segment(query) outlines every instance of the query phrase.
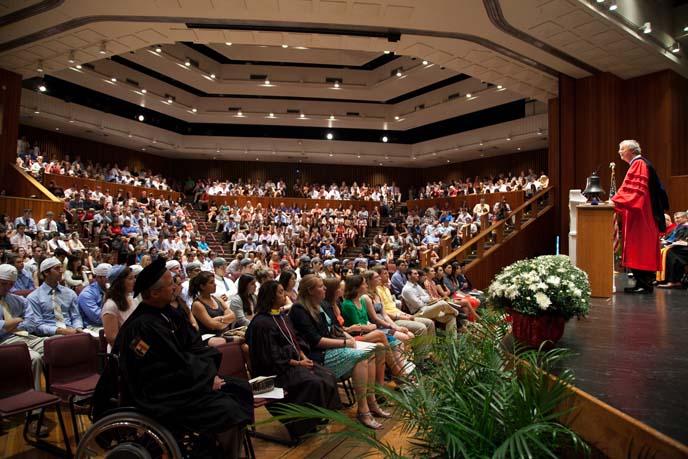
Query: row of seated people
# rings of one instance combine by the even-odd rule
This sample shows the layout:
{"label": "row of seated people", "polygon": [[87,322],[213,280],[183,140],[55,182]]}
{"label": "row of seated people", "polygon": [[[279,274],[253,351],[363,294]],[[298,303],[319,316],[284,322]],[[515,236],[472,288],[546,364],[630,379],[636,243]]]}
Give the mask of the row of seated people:
{"label": "row of seated people", "polygon": [[231,243],[233,253],[238,250],[247,251],[261,250],[268,256],[271,249],[278,249],[284,246],[307,249],[323,256],[340,256],[348,247],[356,247],[359,239],[366,237],[369,226],[380,226],[380,213],[376,207],[371,213],[363,207],[357,212],[353,207],[333,209],[328,206],[322,208],[317,204],[311,209],[296,207],[288,207],[282,204],[278,207],[264,207],[259,203],[254,207],[249,200],[243,207],[224,204],[219,207],[211,207],[207,215],[207,222],[215,225],[215,231],[222,231],[222,241]]}
{"label": "row of seated people", "polygon": [[371,244],[361,248],[366,256],[390,259],[402,258],[409,261],[419,259],[422,251],[429,250],[430,263],[435,264],[439,259],[439,248],[442,238],[449,237],[450,250],[456,250],[467,240],[479,232],[481,228],[481,219],[488,226],[496,221],[505,219],[511,209],[505,199],[496,202],[492,207],[483,199],[471,209],[463,207],[455,211],[447,210],[440,210],[439,206],[434,206],[422,211],[415,209],[409,211],[405,217],[399,216],[384,226],[381,233],[375,236]]}
{"label": "row of seated people", "polygon": [[514,176],[510,173],[496,176],[487,176],[482,178],[476,177],[473,179],[467,178],[464,180],[452,180],[448,182],[439,181],[437,182],[428,182],[425,186],[415,190],[409,191],[410,199],[424,199],[495,193],[499,192],[524,191],[527,195],[531,195],[536,192],[549,186],[549,179],[543,172],[537,177],[530,168],[527,175],[523,170],[518,177]]}
{"label": "row of seated people", "polygon": [[[359,186],[356,181],[350,186],[343,182],[339,184],[333,183],[329,185],[313,184],[302,184],[297,181],[293,187],[292,196],[302,198],[336,200],[359,200],[385,202],[389,204],[401,201],[401,193],[395,183],[379,185],[369,185],[364,182]],[[195,202],[207,202],[214,196],[246,196],[269,197],[284,197],[288,195],[288,189],[286,183],[281,179],[274,181],[269,179],[264,182],[260,180],[255,181],[238,179],[237,182],[201,179],[196,181],[192,190]]]}
{"label": "row of seated people", "polygon": [[661,247],[661,267],[656,276],[655,284],[660,288],[688,288],[688,211],[675,212],[673,222],[669,216],[666,216],[667,226],[665,233],[660,241]]}
{"label": "row of seated people", "polygon": [[[304,258],[296,272],[287,268],[279,272],[278,282],[270,270],[260,273],[253,271],[252,263],[239,262],[242,268],[236,282],[226,276],[226,260],[217,257],[212,261],[213,272],[204,271],[201,263],[191,262],[184,265],[159,257],[146,267],[102,264],[95,266],[93,281],[78,294],[64,284],[63,263],[54,256],[42,260],[38,266],[42,284],[26,297],[11,293],[19,272],[15,263],[0,265],[0,299],[4,304],[1,343],[25,342],[30,347],[38,382],[43,340],[48,337],[104,329],[105,338],[116,352],[141,351],[130,340],[135,339],[161,344],[148,334],[156,332],[151,327],[127,334],[138,318],[150,312],[150,305],[181,317],[189,330],[211,347],[230,340],[248,344],[247,349],[253,376],[278,374],[277,386],[287,389],[287,402],[315,404],[332,408],[339,406],[335,379],[352,374],[357,395],[359,420],[375,430],[382,426],[374,419],[390,417],[378,405],[371,387],[375,384],[384,384],[385,363],[396,377],[403,378],[413,366],[406,361],[403,346],[417,334],[434,334],[435,322],[444,324],[449,334],[456,334],[456,320],[464,313],[477,316],[469,303],[467,308],[462,304],[465,300],[441,291],[442,283],[424,282],[425,273],[414,268],[407,271],[402,261],[394,276],[393,287],[401,275],[408,277],[400,296],[412,313],[402,312],[389,289],[389,267],[381,263],[367,270],[367,259],[357,260],[358,268],[349,262],[326,272],[318,264]],[[145,343],[143,355],[138,352],[138,372],[131,374],[130,389],[142,396],[153,383],[144,378],[161,376],[160,361],[147,368],[139,367],[150,346]],[[286,426],[296,437],[311,430],[313,425],[302,423]],[[151,358],[170,358],[158,348],[151,347]],[[155,306],[155,296],[169,290],[169,298]],[[243,337],[233,332],[229,337],[224,332],[248,326]],[[327,386],[327,390],[305,390],[317,386]],[[228,290],[233,283],[236,289],[234,294]]]}
{"label": "row of seated people", "polygon": [[48,160],[42,155],[35,155],[35,150],[18,155],[16,161],[17,166],[23,169],[39,179],[45,174],[63,175],[76,177],[150,188],[161,190],[168,190],[172,187],[166,178],[149,170],[130,170],[128,166],[120,168],[117,163],[101,165],[88,160],[85,164],[77,154],[72,162],[69,155],[65,155],[64,159],[60,160],[56,158]]}

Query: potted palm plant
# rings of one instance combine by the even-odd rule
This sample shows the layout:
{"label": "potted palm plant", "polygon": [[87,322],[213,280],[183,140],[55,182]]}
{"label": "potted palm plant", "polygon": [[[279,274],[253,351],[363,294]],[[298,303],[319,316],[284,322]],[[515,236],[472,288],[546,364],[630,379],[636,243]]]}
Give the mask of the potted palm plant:
{"label": "potted palm plant", "polygon": [[548,255],[519,261],[507,267],[495,277],[487,292],[488,301],[495,307],[503,309],[512,317],[512,333],[517,340],[528,346],[539,347],[544,343],[550,346],[556,344],[563,334],[566,321],[573,318],[588,315],[590,299],[590,287],[587,274],[573,265],[568,257],[561,255],[556,256]]}
{"label": "potted palm plant", "polygon": [[[570,394],[568,385],[573,383],[573,376],[569,369],[561,370],[557,379],[550,378],[548,371],[563,367],[562,360],[568,353],[563,348],[546,351],[539,349],[507,349],[501,343],[509,331],[500,314],[488,309],[482,316],[481,321],[457,338],[439,336],[430,343],[437,364],[417,368],[415,382],[404,385],[396,391],[381,387],[376,388],[389,402],[406,438],[404,445],[393,445],[378,438],[368,429],[342,413],[311,406],[286,405],[274,410],[282,421],[318,418],[343,424],[347,427],[339,432],[319,435],[342,436],[368,446],[387,458],[423,457],[432,458],[472,458],[561,457],[566,453],[573,453],[570,457],[588,456],[589,448],[575,432],[559,422],[560,417],[570,412],[565,403]],[[427,341],[413,345],[428,345]]]}

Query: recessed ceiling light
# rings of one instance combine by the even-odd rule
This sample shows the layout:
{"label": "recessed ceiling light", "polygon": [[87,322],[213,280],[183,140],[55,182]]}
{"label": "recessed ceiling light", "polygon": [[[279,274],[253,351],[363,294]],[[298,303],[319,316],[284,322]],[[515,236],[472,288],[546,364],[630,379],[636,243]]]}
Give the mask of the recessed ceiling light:
{"label": "recessed ceiling light", "polygon": [[110,81],[114,83],[117,82],[117,78],[116,77],[112,77],[111,76]]}
{"label": "recessed ceiling light", "polygon": [[616,1],[612,1],[610,5],[609,4],[609,9],[610,11],[614,11],[617,10],[618,7]]}
{"label": "recessed ceiling light", "polygon": [[411,158],[413,159],[411,160],[415,160],[418,158],[415,156]]}
{"label": "recessed ceiling light", "polygon": [[517,147],[517,151],[520,151],[521,149],[521,147]]}
{"label": "recessed ceiling light", "polygon": [[469,93],[467,93],[465,97],[467,98],[471,98],[473,96]]}
{"label": "recessed ceiling light", "polygon": [[481,140],[479,143],[480,146],[483,146],[484,144]]}
{"label": "recessed ceiling light", "polygon": [[56,127],[55,130],[58,131],[61,129],[58,127]]}
{"label": "recessed ceiling light", "polygon": [[216,150],[216,153],[220,153],[220,149],[218,147]]}
{"label": "recessed ceiling light", "polygon": [[40,112],[37,108],[34,112],[36,114],[40,114]]}
{"label": "recessed ceiling light", "polygon": [[69,52],[68,62],[71,64],[75,63],[75,53],[73,50]]}
{"label": "recessed ceiling light", "polygon": [[232,46],[232,42],[225,42],[225,45],[230,46]]}
{"label": "recessed ceiling light", "polygon": [[338,88],[340,87],[340,83],[337,81],[335,81],[334,84],[334,88]]}
{"label": "recessed ceiling light", "polygon": [[216,77],[217,76],[213,73],[211,73],[210,76],[211,79],[215,79]]}
{"label": "recessed ceiling light", "polygon": [[270,81],[269,79],[265,79],[264,84],[265,85],[267,86],[270,85]]}
{"label": "recessed ceiling light", "polygon": [[432,153],[434,157],[435,156],[438,154],[435,152]]}
{"label": "recessed ceiling light", "polygon": [[38,90],[41,92],[46,92],[47,90],[47,89],[46,85],[42,83],[38,86]]}
{"label": "recessed ceiling light", "polygon": [[384,54],[390,54],[391,52],[392,51],[386,50],[384,50]]}
{"label": "recessed ceiling light", "polygon": [[80,64],[78,64],[74,67],[77,69],[82,69],[82,65]]}
{"label": "recessed ceiling light", "polygon": [[155,52],[160,53],[162,52],[162,48],[160,46],[156,46],[155,51]]}
{"label": "recessed ceiling light", "polygon": [[329,140],[332,140],[334,136],[333,137],[333,133],[329,132],[326,134],[326,138]]}
{"label": "recessed ceiling light", "polygon": [[173,103],[173,99],[171,98],[167,98],[167,102],[168,104],[172,104]]}
{"label": "recessed ceiling light", "polygon": [[99,54],[103,54],[101,55],[107,54],[107,45],[105,41],[102,41],[99,52]]}
{"label": "recessed ceiling light", "polygon": [[333,157],[333,153],[329,153],[329,157]]}
{"label": "recessed ceiling light", "polygon": [[507,137],[506,140],[509,141],[511,140],[511,137]]}
{"label": "recessed ceiling light", "polygon": [[128,135],[128,138],[132,138],[132,134],[130,132]]}
{"label": "recessed ceiling light", "polygon": [[396,72],[396,76],[399,77],[401,77],[403,74],[401,69],[398,69]]}
{"label": "recessed ceiling light", "polygon": [[497,85],[497,89],[499,90],[503,89],[503,86],[501,85]]}
{"label": "recessed ceiling light", "polygon": [[146,151],[146,148],[144,147],[141,148],[142,151]]}
{"label": "recessed ceiling light", "polygon": [[238,112],[237,110],[237,115],[238,117],[242,117],[244,116],[241,110],[239,110]]}
{"label": "recessed ceiling light", "polygon": [[70,118],[69,123],[73,123],[76,121],[72,118]]}
{"label": "recessed ceiling light", "polygon": [[670,49],[671,52],[675,54],[680,52],[680,44],[677,42],[675,42]]}
{"label": "recessed ceiling light", "polygon": [[389,158],[388,154],[387,156],[386,154],[385,159],[388,160]]}
{"label": "recessed ceiling light", "polygon": [[195,107],[190,110],[194,113],[198,112],[197,111],[197,107],[196,109]]}
{"label": "recessed ceiling light", "polygon": [[190,67],[191,65],[191,61],[188,59],[186,59],[184,63],[184,64],[186,67]]}
{"label": "recessed ceiling light", "polygon": [[543,133],[542,129],[538,128],[537,133],[537,135],[542,135]]}
{"label": "recessed ceiling light", "polygon": [[380,161],[379,166],[383,166],[383,165]]}
{"label": "recessed ceiling light", "polygon": [[138,116],[138,120],[141,122],[143,122],[145,118],[144,115],[143,116],[142,114]]}
{"label": "recessed ceiling light", "polygon": [[387,136],[383,136],[381,140],[382,140],[382,142],[386,143],[388,142],[388,138]]}
{"label": "recessed ceiling light", "polygon": [[645,22],[642,27],[642,32],[645,34],[649,34],[653,31],[652,30],[651,22]]}
{"label": "recessed ceiling light", "polygon": [[448,159],[445,161],[448,163],[450,163],[450,160]]}
{"label": "recessed ceiling light", "polygon": [[281,47],[286,49],[287,47],[288,49],[288,45],[286,44],[282,44]]}
{"label": "recessed ceiling light", "polygon": [[36,71],[40,73],[44,72],[43,63],[43,61],[39,60],[37,66]]}
{"label": "recessed ceiling light", "polygon": [[301,119],[305,118],[305,114],[303,113],[301,113],[300,116],[300,118],[303,118]]}
{"label": "recessed ceiling light", "polygon": [[422,65],[427,65],[430,63],[426,60],[423,60],[422,63]]}

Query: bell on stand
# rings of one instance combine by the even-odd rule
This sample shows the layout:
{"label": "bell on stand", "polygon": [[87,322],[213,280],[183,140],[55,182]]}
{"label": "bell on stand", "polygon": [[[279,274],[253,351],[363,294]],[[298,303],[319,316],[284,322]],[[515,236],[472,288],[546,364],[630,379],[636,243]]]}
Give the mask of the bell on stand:
{"label": "bell on stand", "polygon": [[588,202],[592,205],[599,205],[601,196],[605,194],[605,192],[602,188],[600,184],[600,178],[595,170],[591,176],[587,178],[587,184],[585,189],[582,194],[587,198]]}

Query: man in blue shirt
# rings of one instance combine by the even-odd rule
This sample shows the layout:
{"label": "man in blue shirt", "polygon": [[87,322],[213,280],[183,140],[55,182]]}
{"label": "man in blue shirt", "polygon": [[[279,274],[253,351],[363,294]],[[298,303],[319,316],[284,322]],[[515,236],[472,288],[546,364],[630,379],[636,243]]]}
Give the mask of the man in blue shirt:
{"label": "man in blue shirt", "polygon": [[45,279],[44,283],[30,294],[27,299],[29,307],[31,311],[27,320],[31,324],[27,327],[31,332],[39,336],[71,335],[83,331],[83,322],[78,309],[77,296],[72,289],[59,285],[63,272],[62,263],[55,256],[41,261],[40,270]]}
{"label": "man in blue shirt", "polygon": [[33,280],[32,273],[25,269],[23,256],[16,254],[10,254],[7,258],[7,263],[12,265],[16,268],[17,272],[16,280],[10,291],[12,293],[17,295],[26,297],[29,294],[36,288]]}
{"label": "man in blue shirt", "polygon": [[396,296],[400,295],[408,279],[406,274],[408,267],[408,265],[406,261],[402,259],[399,259],[396,264],[397,264],[397,270],[392,276],[390,285],[390,289],[392,293]]}
{"label": "man in blue shirt", "polygon": [[10,264],[1,264],[0,269],[0,345],[12,344],[22,342],[26,343],[29,349],[34,377],[34,388],[41,391],[40,380],[42,370],[43,338],[29,334],[30,311],[26,298],[10,293],[10,290],[16,281],[18,270]]}
{"label": "man in blue shirt", "polygon": [[79,295],[77,301],[81,315],[86,326],[92,329],[103,327],[101,315],[105,291],[107,290],[107,276],[113,265],[106,263],[101,263],[94,268],[94,278],[93,282],[83,289]]}

